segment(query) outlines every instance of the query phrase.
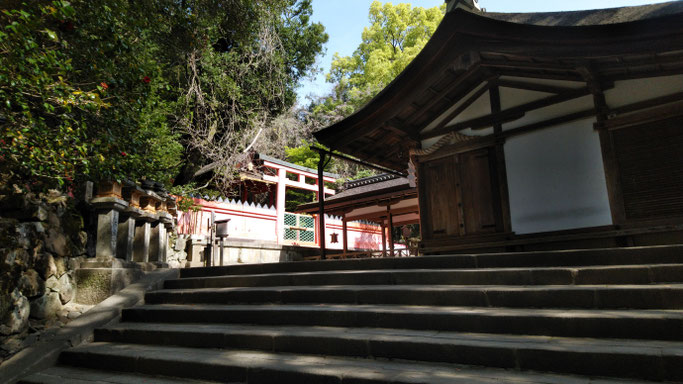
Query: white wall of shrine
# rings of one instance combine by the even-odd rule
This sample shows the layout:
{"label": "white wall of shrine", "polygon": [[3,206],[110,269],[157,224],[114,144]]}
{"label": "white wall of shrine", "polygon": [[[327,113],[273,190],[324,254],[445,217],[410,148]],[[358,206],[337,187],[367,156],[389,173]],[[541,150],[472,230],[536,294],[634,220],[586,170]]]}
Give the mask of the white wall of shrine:
{"label": "white wall of shrine", "polygon": [[[599,226],[612,224],[610,209],[599,137],[593,126],[595,117],[510,137],[504,145],[509,190],[512,230],[518,234],[523,234]],[[607,106],[614,108],[662,96],[683,92],[683,75],[616,81],[613,88],[605,91]],[[568,114],[589,110],[594,107],[592,94],[576,99],[528,112],[520,119],[503,124],[503,131],[507,131]],[[507,109],[550,96],[548,93],[500,87],[501,109]],[[450,121],[448,125],[487,115],[490,109],[487,91],[459,116]],[[502,79],[537,83],[578,89],[585,86],[583,82],[504,77]],[[492,127],[478,130],[468,129],[458,132],[468,136],[487,136],[493,133]],[[478,90],[476,88],[443,115],[448,115]],[[422,141],[422,148],[429,148],[439,140],[441,136]],[[436,119],[423,130],[423,134],[434,128],[443,118]]]}
{"label": "white wall of shrine", "polygon": [[[516,234],[523,234],[610,225],[612,221],[599,137],[593,126],[596,118],[590,118],[507,138],[504,148],[507,169],[512,229]],[[583,97],[529,112],[522,118],[502,125],[505,131],[576,112],[594,108],[592,95]],[[547,93],[505,88],[500,88],[501,104],[503,110],[551,96]],[[583,87],[584,83],[534,79],[534,83],[575,88]]]}
{"label": "white wall of shrine", "polygon": [[517,234],[531,233],[607,225],[612,223],[600,145],[598,134],[593,128],[594,119],[592,118],[522,135],[512,137],[504,144],[507,169],[512,229]]}
{"label": "white wall of shrine", "polygon": [[638,79],[619,81],[615,82],[615,87],[605,92],[606,101],[609,107],[615,108],[629,104],[650,99],[661,96],[670,95],[676,93],[683,92],[683,75],[678,75],[674,76],[667,76],[651,78]]}

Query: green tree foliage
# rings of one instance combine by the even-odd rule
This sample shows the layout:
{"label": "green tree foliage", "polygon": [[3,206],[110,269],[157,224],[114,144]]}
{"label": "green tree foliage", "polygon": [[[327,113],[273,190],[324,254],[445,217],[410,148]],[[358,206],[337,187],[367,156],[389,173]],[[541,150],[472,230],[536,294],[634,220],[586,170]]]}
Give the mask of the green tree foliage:
{"label": "green tree foliage", "polygon": [[96,179],[154,177],[168,175],[168,169],[179,159],[182,148],[168,126],[160,93],[168,84],[159,77],[160,65],[153,59],[159,48],[143,38],[145,26],[138,16],[142,10],[123,1],[108,1],[104,6],[97,2],[79,2],[73,5],[65,1],[37,1],[23,4],[15,9],[3,9],[0,19],[5,27],[0,33],[0,113],[2,138],[0,172],[7,181],[29,181],[50,186],[85,177]]}
{"label": "green tree foliage", "polygon": [[[361,43],[352,55],[343,57],[336,53],[326,80],[336,85],[330,95],[313,101],[306,110],[300,111],[303,120],[309,131],[314,131],[328,126],[351,114],[362,106],[398,76],[423,48],[438,26],[445,12],[445,5],[428,9],[413,6],[404,3],[395,5],[374,1],[369,10],[370,26],[364,29]],[[344,161],[334,161],[331,165],[330,171],[341,174],[341,181],[373,176],[375,172]],[[308,149],[308,143],[304,143],[301,147],[289,149],[287,154],[290,161],[298,161],[299,157],[317,162],[317,154]]]}
{"label": "green tree foliage", "polygon": [[0,183],[39,182],[48,187],[72,180],[92,179],[150,178],[168,183],[183,170],[191,170],[244,148],[253,137],[255,128],[260,128],[294,102],[294,91],[300,78],[309,72],[327,37],[321,24],[310,24],[311,0],[184,0],[30,1],[6,0],[0,7]]}
{"label": "green tree foliage", "polygon": [[[339,175],[335,189],[340,190],[344,182],[351,180],[355,180],[376,175],[377,171],[366,168],[357,164],[335,158],[333,158],[326,162],[325,171],[335,173]],[[313,169],[317,169],[320,157],[320,153],[310,148],[314,143],[303,140],[302,145],[295,147],[285,147],[287,161],[299,165]],[[307,194],[303,199],[292,194],[293,198],[301,204],[312,201]]]}
{"label": "green tree foliage", "polygon": [[[218,189],[229,190],[235,165],[244,159],[244,151],[263,130],[269,130],[274,117],[288,110],[295,100],[294,91],[298,82],[314,65],[316,56],[328,38],[321,24],[310,24],[311,0],[273,0],[265,2],[256,2],[245,0],[194,0],[192,14],[207,15],[195,24],[190,23],[189,36],[202,36],[186,55],[186,71],[181,74],[180,88],[186,90],[178,116],[187,144],[185,155],[186,161],[177,183],[184,183],[190,180],[207,164],[211,164],[213,177],[211,181]],[[227,13],[212,12],[216,2],[226,5]]]}
{"label": "green tree foliage", "polygon": [[[295,147],[286,147],[286,160],[294,164],[317,170],[320,157],[320,153],[310,148],[312,144],[305,140],[304,140],[301,146]],[[333,158],[327,164],[324,170],[329,172],[335,161]]]}
{"label": "green tree foliage", "polygon": [[347,116],[372,98],[402,72],[423,48],[438,26],[445,12],[445,6],[430,8],[414,7],[407,3],[394,5],[373,0],[369,12],[370,26],[365,28],[362,34],[362,41],[351,57],[335,54],[327,80],[335,84],[333,94],[323,100],[316,108],[316,112],[330,116],[334,119],[335,115]]}

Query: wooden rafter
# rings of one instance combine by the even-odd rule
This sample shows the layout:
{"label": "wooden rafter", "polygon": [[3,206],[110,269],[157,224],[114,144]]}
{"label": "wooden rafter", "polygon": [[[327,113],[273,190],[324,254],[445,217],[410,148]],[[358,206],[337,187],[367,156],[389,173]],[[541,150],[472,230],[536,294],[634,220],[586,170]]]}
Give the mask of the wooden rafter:
{"label": "wooden rafter", "polygon": [[495,71],[501,76],[506,76],[522,78],[556,80],[567,81],[582,82],[583,78],[577,73],[573,71],[571,72],[561,72],[559,71],[551,73],[547,72],[508,68],[500,68]]}
{"label": "wooden rafter", "polygon": [[351,221],[360,220],[374,220],[383,218],[387,217],[389,212],[394,216],[410,214],[418,214],[417,203],[416,203],[415,207],[408,207],[397,209],[386,210],[386,207],[383,207],[385,210],[364,214],[352,216],[348,216],[347,220]]}
{"label": "wooden rafter", "polygon": [[557,62],[553,63],[547,62],[523,61],[511,60],[497,60],[483,59],[481,65],[482,67],[491,68],[502,68],[525,69],[552,71],[568,72],[575,71],[576,66],[573,64],[561,63]]}
{"label": "wooden rafter", "polygon": [[503,87],[517,89],[540,92],[555,94],[559,94],[571,91],[577,89],[575,88],[567,87],[551,85],[534,83],[532,82],[503,79],[499,79],[497,82],[498,86]]}
{"label": "wooden rafter", "polygon": [[466,100],[452,112],[445,117],[442,122],[446,124],[454,119],[458,116],[468,108],[475,102],[485,93],[490,89],[491,84],[490,81],[487,85],[483,86],[476,92],[470,97]]}
{"label": "wooden rafter", "polygon": [[536,101],[534,101],[496,113],[491,115],[473,119],[450,126],[446,126],[448,121],[441,122],[436,128],[420,136],[423,140],[446,134],[452,131],[457,131],[469,128],[478,129],[489,127],[499,123],[503,123],[516,120],[524,116],[527,112],[568,101],[589,95],[592,92],[586,87],[574,90],[557,95],[550,96]]}
{"label": "wooden rafter", "polygon": [[535,123],[520,127],[507,130],[502,132],[502,137],[509,137],[542,129],[558,125],[591,117],[596,115],[596,110],[592,108],[590,109],[565,115],[550,119]]}
{"label": "wooden rafter", "polygon": [[654,98],[610,109],[610,112],[616,114],[620,114],[632,112],[653,107],[659,106],[670,103],[677,102],[683,100],[683,92],[679,92],[673,94]]}
{"label": "wooden rafter", "polygon": [[[408,119],[402,122],[404,127],[409,127],[426,113],[439,102],[443,100],[449,94],[462,85],[475,74],[480,71],[479,65],[477,64],[461,75],[456,77],[452,82],[441,91],[434,95],[427,103],[423,105]],[[477,88],[474,85],[472,89]]]}
{"label": "wooden rafter", "polygon": [[419,136],[411,132],[408,132],[404,130],[400,129],[391,124],[388,123],[384,125],[384,128],[389,131],[393,132],[401,136],[403,140],[407,140],[415,143],[419,142]]}

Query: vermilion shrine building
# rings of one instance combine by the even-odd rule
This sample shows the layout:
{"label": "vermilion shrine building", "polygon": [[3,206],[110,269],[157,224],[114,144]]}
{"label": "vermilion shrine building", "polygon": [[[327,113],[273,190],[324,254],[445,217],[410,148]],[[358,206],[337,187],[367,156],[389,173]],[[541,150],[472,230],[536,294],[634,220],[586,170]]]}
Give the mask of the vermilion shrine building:
{"label": "vermilion shrine building", "polygon": [[[196,211],[181,212],[178,217],[178,233],[186,236],[191,243],[188,266],[204,265],[200,253],[206,245],[206,239],[210,232],[210,221],[229,219],[225,263],[272,262],[294,260],[316,254],[321,242],[317,217],[286,211],[286,196],[287,188],[318,193],[318,171],[263,155],[254,154],[250,162],[242,167],[237,196],[231,199],[222,198],[212,200],[207,197],[194,197],[195,203],[200,209]],[[379,226],[368,222],[359,222],[355,219],[348,223],[333,215],[326,216],[325,247],[331,250],[343,250],[342,238],[346,238],[348,248],[353,251],[382,250],[382,233]],[[323,176],[323,183],[335,183],[337,175],[325,172]],[[323,185],[324,194],[328,197],[334,196],[335,190]],[[214,256],[214,266],[218,262]],[[260,199],[263,203],[254,202]]]}

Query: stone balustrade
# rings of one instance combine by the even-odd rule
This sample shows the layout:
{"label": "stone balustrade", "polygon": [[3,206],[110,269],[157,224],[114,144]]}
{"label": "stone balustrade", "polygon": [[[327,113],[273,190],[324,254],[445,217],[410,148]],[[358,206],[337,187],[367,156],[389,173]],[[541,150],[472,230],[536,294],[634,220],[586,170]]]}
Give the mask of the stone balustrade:
{"label": "stone balustrade", "polygon": [[97,194],[90,202],[98,217],[96,251],[97,261],[109,261],[113,259],[130,262],[155,263],[162,267],[166,262],[167,247],[169,234],[174,228],[175,224],[176,203],[174,198],[170,196],[160,187],[155,190],[147,189],[130,182],[126,183],[121,187],[115,183],[108,182],[98,185]]}
{"label": "stone balustrade", "polygon": [[97,218],[96,257],[82,263],[76,273],[79,284],[89,287],[87,296],[80,297],[78,302],[92,304],[100,301],[141,277],[144,271],[160,267],[167,267],[167,255],[169,236],[175,228],[177,209],[175,199],[167,194],[157,183],[146,183],[142,186],[126,181],[122,185],[116,182],[103,182],[98,185],[96,195],[88,201]]}

